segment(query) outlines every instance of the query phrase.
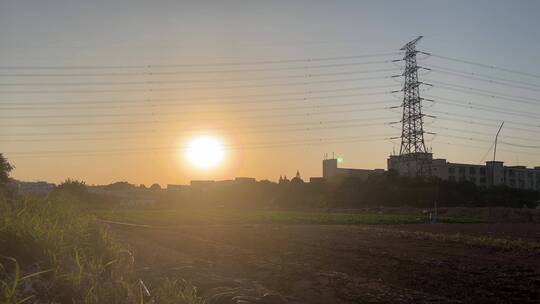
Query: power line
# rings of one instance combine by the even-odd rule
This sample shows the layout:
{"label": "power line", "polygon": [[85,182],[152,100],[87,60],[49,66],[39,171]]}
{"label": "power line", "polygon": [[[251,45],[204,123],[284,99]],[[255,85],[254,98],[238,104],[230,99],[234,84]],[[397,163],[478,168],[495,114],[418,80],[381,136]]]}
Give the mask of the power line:
{"label": "power line", "polygon": [[495,143],[493,143],[482,157],[480,161],[479,160],[479,164],[482,164],[485,160],[494,147]]}
{"label": "power line", "polygon": [[[143,65],[75,66],[64,67],[58,66],[0,66],[3,70],[84,71],[71,73],[50,73],[0,74],[0,77],[32,77],[105,76],[143,76],[164,75],[241,73],[303,70],[344,67],[393,62],[389,60],[361,62],[322,64],[311,64],[311,62],[357,59],[362,57],[352,56],[310,58],[285,60],[175,65]],[[93,104],[98,108],[109,109],[115,107],[114,103],[123,104],[145,103],[141,105],[125,105],[120,108],[129,108],[138,106],[156,108],[156,102],[169,102],[175,104],[182,100],[189,101],[179,105],[211,105],[301,101],[384,94],[391,92],[326,96],[310,96],[313,94],[381,88],[390,88],[390,86],[373,86],[358,88],[341,88],[311,91],[248,95],[163,99],[114,100],[82,101],[20,102],[0,103],[0,107],[12,105],[20,108],[1,108],[5,110],[15,109],[28,110],[37,108],[22,108],[23,105],[32,106],[56,105],[60,107],[47,109],[61,109],[79,105],[78,110],[92,108],[87,106]],[[256,88],[282,86],[302,86],[319,84],[349,82],[390,78],[385,76],[381,78],[375,77],[326,80],[316,81],[290,82],[239,85],[233,86],[214,86],[187,88],[156,88],[108,90],[25,90],[0,92],[6,94],[19,94],[126,92],[146,92],[175,90],[208,89]],[[155,116],[178,115],[198,113],[221,113],[221,111],[169,112],[163,113],[111,113],[99,114],[85,113],[70,115],[55,114],[47,115],[16,115],[0,117],[4,119],[20,119],[25,118],[38,119],[61,118],[121,117],[138,116],[151,118],[125,122],[75,122],[34,124],[30,126],[63,126],[139,124],[145,121],[149,123],[177,122],[180,120],[153,120]],[[338,120],[298,123],[271,124],[233,129],[245,130],[249,133],[308,131],[388,125],[388,123],[364,123],[367,121],[388,120],[387,116],[378,118]],[[0,140],[1,142],[48,141],[52,139],[41,137],[70,135],[74,137],[57,138],[61,141],[74,140],[79,141],[112,139],[116,138],[102,136],[90,138],[81,135],[101,134],[105,135],[120,134],[133,134],[133,136],[120,136],[124,139],[135,138],[137,134],[148,134],[152,135],[170,133],[179,134],[179,130],[167,130],[146,129],[142,130],[127,130],[84,132],[80,131],[37,133],[14,133],[0,136],[39,137],[35,139]],[[172,83],[246,81],[261,79],[281,79],[280,76],[270,76],[224,80],[212,79],[94,82],[41,82],[37,83],[17,82],[0,84],[4,87],[17,86],[87,86],[144,85],[149,86]],[[487,90],[435,81],[437,87],[461,91],[466,93],[537,105],[540,99],[506,94]],[[539,85],[441,67],[434,66],[436,71],[447,74],[507,86],[537,90],[526,86],[540,87]],[[465,107],[490,112],[524,117],[539,118],[534,112],[526,112],[505,108],[446,99],[451,102],[431,100],[436,103]],[[231,120],[277,117],[307,117],[326,114],[379,111],[389,108],[384,107],[353,110],[340,109],[335,111],[232,117]],[[204,67],[282,64],[295,62],[308,64],[301,66],[291,66],[252,68],[179,71],[171,71],[163,69],[186,67]],[[361,104],[351,103],[300,106],[254,109],[240,109],[235,112],[279,111],[301,109],[311,109],[356,106]],[[70,151],[28,151],[21,154],[29,156],[50,153],[89,155],[96,153],[120,153],[124,151],[114,149]],[[325,73],[306,73],[302,75],[284,75],[283,79],[321,77],[359,73],[364,73],[368,71],[338,71]],[[464,133],[492,135],[475,130],[455,129],[443,127],[434,127]],[[305,96],[297,99],[251,99],[271,96]],[[538,146],[501,142],[506,145],[522,148],[538,148]],[[92,72],[96,70],[120,70],[131,69],[138,71],[105,72]],[[514,124],[536,128],[540,126],[513,121]],[[530,138],[511,136],[504,137],[522,140],[530,140]],[[499,121],[497,120],[476,117],[479,121]],[[492,126],[481,122],[470,122],[478,125]],[[287,144],[302,145],[298,140]],[[380,104],[382,102],[367,102],[362,104]],[[459,117],[474,117],[460,114],[454,114]],[[374,69],[370,71],[382,71],[391,69]],[[212,98],[219,102],[208,103]],[[538,133],[531,129],[520,129],[532,132]],[[17,123],[2,126],[17,126]],[[496,68],[487,64],[483,67]],[[469,137],[460,137],[470,140],[475,140]],[[151,71],[158,67],[161,71]],[[339,137],[331,139],[339,142]],[[222,99],[235,99],[228,102]],[[351,123],[357,121],[364,122],[357,124]],[[448,134],[448,137],[461,138]],[[162,148],[149,148],[153,151]],[[145,150],[135,149],[138,153]],[[220,119],[209,119],[216,122]],[[366,57],[380,55],[373,54]],[[352,139],[340,139],[346,141]]]}
{"label": "power line", "polygon": [[[475,73],[457,72],[453,72],[457,70],[445,68],[444,69],[440,68],[429,68],[429,70],[440,73],[473,80],[481,81],[493,84],[502,85],[510,87],[540,92],[540,89],[536,88],[532,88],[527,86],[512,84],[514,83],[508,83],[498,80],[493,79],[492,77],[485,79],[480,77],[465,75],[466,74],[475,75],[479,75]],[[540,85],[538,85],[527,83],[527,85],[540,87]],[[509,81],[508,79],[503,81]],[[515,80],[511,82],[516,82]],[[502,78],[497,78],[500,79]]]}
{"label": "power line", "polygon": [[319,78],[331,76],[336,76],[362,74],[368,74],[384,72],[395,72],[397,68],[387,68],[385,69],[359,70],[319,73],[307,73],[299,75],[288,75],[266,76],[261,76],[245,78],[229,78],[214,79],[192,79],[170,80],[156,80],[134,81],[107,81],[91,82],[87,81],[83,82],[27,82],[5,83],[0,83],[0,86],[105,86],[128,85],[145,85],[166,84],[189,83],[203,83],[226,82],[242,82],[247,81],[270,80],[295,79],[304,79]]}
{"label": "power line", "polygon": [[436,134],[442,136],[447,137],[459,139],[463,139],[478,142],[490,143],[492,142],[484,139],[473,138],[475,137],[460,136],[449,134],[442,133],[438,133]]}
{"label": "power line", "polygon": [[540,105],[540,99],[536,99],[527,97],[511,95],[479,89],[463,86],[437,81],[432,80],[429,82],[435,83],[435,87],[444,89],[454,91],[481,96],[497,99],[521,103],[529,104],[533,105],[538,106]]}
{"label": "power line", "polygon": [[513,143],[503,142],[505,141],[500,141],[500,143],[507,145],[513,146],[516,147],[527,148],[536,149],[540,149],[540,145],[526,145]]}
{"label": "power line", "polygon": [[[438,140],[434,143],[455,146],[460,146],[469,148],[485,150],[487,148],[484,146],[478,146],[467,144],[452,142],[442,142]],[[540,156],[540,154],[536,153],[532,153],[524,151],[520,151],[504,149],[498,149],[498,151],[510,153],[514,153],[525,154],[529,155]]]}
{"label": "power line", "polygon": [[[220,110],[218,111],[210,111],[174,112],[170,111],[164,112],[155,112],[149,113],[145,112],[133,113],[97,113],[75,114],[61,114],[39,115],[19,115],[1,116],[0,119],[48,119],[71,118],[90,118],[113,117],[132,117],[136,116],[145,117],[166,116],[175,115],[202,114],[219,114],[224,112]],[[345,110],[307,113],[293,114],[282,114],[276,116],[284,117],[288,115],[295,116],[304,116],[326,114],[345,113],[350,112],[367,111],[388,109],[390,107],[383,108],[377,107],[375,108],[371,108],[351,110]],[[243,109],[235,110],[235,112],[253,112],[276,111],[302,109],[312,109],[316,111],[317,107],[311,106],[300,106],[298,107],[288,107],[260,109],[261,108],[253,109]],[[363,104],[349,104],[356,106]],[[319,108],[324,108],[329,106],[322,106]],[[273,115],[270,117],[277,117]]]}
{"label": "power line", "polygon": [[9,91],[0,91],[0,94],[34,94],[38,93],[55,94],[62,93],[60,94],[71,93],[85,93],[120,92],[145,92],[191,90],[216,90],[231,89],[248,88],[246,89],[255,88],[286,87],[297,86],[307,86],[317,84],[341,83],[389,79],[391,76],[381,76],[377,77],[352,78],[344,79],[325,80],[317,81],[310,81],[286,83],[276,83],[253,85],[255,84],[247,85],[223,86],[190,87],[159,88],[151,87],[136,89],[138,88],[118,89],[92,89],[70,90],[29,90],[17,91],[13,90]]}
{"label": "power line", "polygon": [[[448,134],[442,134],[438,133],[438,135],[441,135],[447,137],[462,139],[470,140],[473,141],[490,143],[490,141],[482,139],[480,139],[472,137],[459,136]],[[525,148],[540,149],[540,146],[523,145],[514,143],[506,142],[499,141],[500,143],[505,145],[514,147]]]}
{"label": "power line", "polygon": [[[8,123],[0,124],[3,127],[22,127],[67,126],[99,126],[122,125],[137,125],[149,123],[165,123],[178,122],[178,119],[162,119],[156,120],[155,114],[151,113],[147,113],[136,116],[152,117],[154,119],[148,120],[149,119],[131,121],[117,122],[104,121],[96,122],[76,122],[54,123],[36,123],[34,120],[27,123]],[[278,108],[252,109],[244,109],[239,112],[252,112],[297,109],[312,109],[329,108],[349,106],[359,106],[375,104],[383,105],[386,104],[393,103],[393,101],[374,101],[376,102],[358,103],[348,103],[324,105],[312,105],[300,107]],[[209,119],[212,121],[247,119],[252,118],[251,116],[243,116],[241,117],[221,118]],[[183,112],[183,114],[218,113],[223,113],[223,111],[195,111],[191,112]],[[76,118],[73,115],[56,115],[52,118]],[[266,115],[263,117],[284,117],[280,114],[274,115]],[[371,112],[374,108],[370,108],[366,109],[360,109],[357,111],[366,111]],[[92,116],[83,116],[87,118],[92,117],[102,117],[102,115],[97,114]],[[25,118],[29,118],[30,116],[19,116],[16,119]],[[128,117],[133,115],[127,114],[123,114],[120,117]],[[52,117],[40,117],[32,116],[30,118],[50,118]],[[388,107],[384,107],[382,108],[375,108],[381,110],[388,109]],[[256,116],[256,118],[261,118],[261,116]],[[114,117],[119,117],[119,114]]]}
{"label": "power line", "polygon": [[451,57],[434,54],[433,53],[421,52],[421,53],[432,56],[433,57],[451,61],[463,63],[490,69],[497,70],[529,77],[540,78],[539,74],[530,73],[508,68],[491,65],[477,62],[469,60],[467,60]]}
{"label": "power line", "polygon": [[[235,109],[234,112],[261,112],[287,110],[306,109],[319,109],[341,107],[371,105],[375,104],[384,105],[392,104],[395,102],[391,100],[381,100],[383,101],[362,102],[360,103],[356,102],[332,104],[312,104],[305,106],[294,106],[275,108],[259,108],[239,109]],[[33,121],[25,123],[17,123],[0,124],[0,126],[66,126],[89,125],[97,125],[101,126],[106,125],[131,124],[141,124],[149,122],[176,122],[179,120],[167,120],[159,119],[159,121],[153,120],[142,120],[123,122],[99,122],[85,123],[81,122],[73,123],[36,123]],[[19,119],[22,118],[68,118],[82,117],[77,115],[66,114],[62,115],[54,115],[54,117],[50,117],[50,115],[42,116],[15,116],[11,115],[6,117]],[[222,110],[210,111],[206,110],[204,111],[191,111],[181,112],[181,114],[206,114],[222,113],[226,112]],[[148,116],[154,118],[158,115],[160,115],[159,112],[153,112],[149,113],[135,113],[135,116]],[[97,114],[87,114],[83,117],[103,117],[103,115]],[[119,114],[111,114],[117,117],[121,114],[123,116],[132,116],[128,113],[121,113]],[[163,115],[173,115],[176,113],[170,112],[170,111]],[[155,108],[155,105],[150,107]]]}
{"label": "power line", "polygon": [[[125,148],[92,150],[71,150],[73,151],[59,150],[35,151],[31,152],[23,151],[5,152],[6,155],[21,155],[17,158],[33,156],[36,157],[64,157],[68,155],[71,156],[89,156],[98,153],[101,155],[107,155],[110,153],[121,153],[121,155],[125,155],[129,153],[158,151],[162,150],[169,151],[181,151],[186,149],[186,147],[180,147],[169,146],[165,147]],[[380,135],[372,135],[367,137],[360,137],[324,138],[309,139],[289,141],[280,143],[259,143],[256,145],[230,145],[223,147],[226,149],[241,149],[258,148],[283,147],[309,145],[328,143],[348,143],[366,141],[377,141],[386,140],[389,138],[381,138]]]}
{"label": "power line", "polygon": [[190,71],[145,71],[123,72],[104,72],[92,73],[88,72],[76,73],[0,73],[0,77],[96,77],[119,76],[143,76],[166,75],[184,75],[207,74],[228,74],[243,73],[266,72],[288,71],[301,70],[321,69],[346,67],[381,64],[391,63],[393,60],[379,60],[377,61],[354,62],[348,63],[325,64],[315,65],[308,65],[288,67],[262,68],[232,69],[209,70],[199,71],[194,70]]}
{"label": "power line", "polygon": [[[498,113],[502,114],[529,118],[540,119],[540,113],[530,112],[513,111],[513,110],[506,108],[491,106],[480,105],[470,102],[465,102],[457,100],[440,97],[436,97],[428,100],[435,103],[466,108],[479,110],[494,113]],[[449,100],[453,102],[445,102],[438,99]]]}
{"label": "power line", "polygon": [[[495,124],[490,124],[475,122],[470,121],[466,120],[451,118],[438,116],[437,119],[442,119],[443,121],[447,121],[460,122],[473,125],[487,127],[493,128],[498,126]],[[538,131],[530,129],[527,129],[515,127],[508,127],[504,129],[506,129],[535,134],[538,134]]]}
{"label": "power line", "polygon": [[[458,114],[449,112],[430,110],[431,113],[442,114],[446,116],[456,117],[461,118],[469,118],[474,120],[455,119],[454,118],[450,120],[456,121],[463,122],[471,124],[477,124],[487,126],[498,126],[495,124],[483,124],[478,122],[478,120],[482,121],[495,122],[499,122],[502,120],[496,119],[492,119],[478,116],[470,115]],[[505,127],[506,130],[512,128],[517,130],[537,133],[539,132],[534,130],[530,128],[540,128],[540,125],[536,125],[528,123],[520,122],[509,120],[505,120],[505,123],[529,127],[529,129],[517,128],[509,127]],[[436,119],[440,119],[442,117],[437,114]],[[444,118],[449,120],[449,118]]]}
{"label": "power line", "polygon": [[[0,137],[11,137],[16,136],[20,137],[27,136],[41,136],[39,137],[54,135],[78,135],[76,136],[84,135],[107,134],[126,134],[149,133],[155,133],[159,131],[155,130],[150,130],[146,128],[142,130],[121,130],[117,131],[111,130],[87,131],[89,132],[75,131],[49,132],[23,132],[4,134],[0,134]],[[278,115],[266,115],[252,116],[244,117],[252,119],[257,118],[264,118],[289,117],[306,117],[315,116],[328,113],[298,113]],[[382,110],[379,108],[373,108],[369,109],[361,109],[355,111],[374,111]],[[353,110],[341,110],[337,111],[332,112],[334,113],[343,113],[356,112]],[[173,133],[178,133],[178,130],[161,130],[160,133],[172,132]],[[240,118],[225,119],[228,120],[238,120],[242,118]],[[362,121],[369,121],[371,118],[366,118]],[[218,119],[211,121],[220,121]]]}
{"label": "power line", "polygon": [[451,72],[459,74],[469,75],[488,80],[494,80],[511,83],[525,86],[536,87],[540,87],[540,83],[535,83],[523,81],[521,80],[511,79],[503,77],[494,76],[487,74],[467,71],[463,70],[439,65],[429,64],[424,66],[429,70],[433,70],[433,68]]}
{"label": "power line", "polygon": [[[482,132],[474,130],[466,129],[452,128],[435,126],[434,129],[441,129],[445,130],[454,131],[465,133],[475,134],[480,135],[493,136],[493,134],[485,132]],[[532,139],[529,137],[523,137],[506,135],[504,136],[500,136],[500,137],[529,141]]]}
{"label": "power line", "polygon": [[[49,137],[43,138],[43,135],[52,135],[50,134],[41,134],[38,138],[14,139],[0,139],[0,142],[41,142],[64,141],[90,141],[113,140],[118,140],[144,138],[150,138],[150,134],[153,137],[160,134],[178,134],[179,131],[173,130],[164,130],[153,129],[149,130],[133,130],[128,133],[136,135],[127,135],[121,134],[121,137],[115,136],[83,137],[80,135],[89,135],[89,133],[80,134],[76,136],[66,137],[67,136],[57,137]],[[377,121],[382,122],[382,125],[386,124],[385,122],[392,119],[392,117],[372,117],[372,118],[329,120],[309,122],[280,123],[277,129],[275,123],[267,124],[260,124],[234,128],[233,130],[235,133],[241,130],[266,130],[273,130],[278,129],[281,131],[288,131],[289,129],[282,127],[299,126],[307,126],[308,129],[310,126],[319,127],[325,125],[337,125],[347,123]],[[97,131],[90,134],[102,134],[107,135],[110,133]],[[195,131],[191,130],[179,132],[181,133],[194,133]],[[28,133],[28,137],[35,134]],[[73,135],[76,133],[70,133],[67,135]],[[51,134],[57,136],[63,134]]]}
{"label": "power line", "polygon": [[[236,99],[283,96],[302,95],[295,93],[278,94],[240,95],[232,96],[230,95],[206,97],[180,98],[161,98],[129,99],[94,100],[56,101],[30,102],[14,102],[0,103],[0,107],[5,106],[31,106],[44,105],[73,106],[77,107],[81,105],[101,105],[120,104],[144,103],[148,105],[157,105],[161,104],[174,105],[231,105],[235,104],[268,103],[320,100],[338,98],[342,98],[381,95],[391,94],[391,91],[385,91],[361,93],[346,94],[322,96],[313,96],[319,92],[309,91],[299,98],[260,99],[238,100]],[[216,102],[209,102],[206,100],[219,100]]]}
{"label": "power line", "polygon": [[[359,128],[385,125],[388,123],[382,122],[376,123],[363,123],[336,125],[329,125],[319,124],[315,126],[296,128],[281,128],[259,129],[247,129],[242,132],[238,132],[238,134],[249,134],[272,133],[280,133],[287,132],[285,133],[305,132],[319,130],[332,130],[336,129]],[[200,133],[196,131],[186,132],[188,131],[160,130],[145,130],[147,131],[119,132],[107,132],[114,134],[121,134],[123,139],[128,138],[145,138],[145,136],[140,136],[128,137],[122,134],[126,133],[133,134],[140,134],[153,135],[172,134],[176,135],[187,134],[196,134]],[[64,141],[90,141],[99,140],[96,138],[83,138],[78,136],[75,138],[54,138],[49,141],[61,142]],[[2,139],[0,142],[34,142],[34,140],[16,140]],[[87,133],[80,133],[85,134],[95,134],[99,132]],[[37,142],[46,140],[37,139]],[[74,132],[65,134],[76,134]],[[109,137],[106,139],[113,139],[115,138]],[[27,134],[33,136],[36,134]],[[58,135],[57,133],[52,135]]]}
{"label": "power line", "polygon": [[451,142],[442,142],[437,139],[441,137],[436,137],[438,138],[433,139],[432,143],[448,145],[452,145],[466,147],[476,149],[481,149],[483,150],[487,147],[483,146],[479,146],[467,144]]}
{"label": "power line", "polygon": [[[30,91],[26,90],[20,91],[0,91],[0,94],[68,94],[91,93],[114,93],[137,92],[144,92],[148,93],[157,92],[170,92],[186,90],[203,89],[223,89],[240,88],[231,86],[232,87],[211,87],[189,88],[151,88],[133,89],[135,88],[127,89],[98,89],[76,90],[36,90]],[[354,88],[333,89],[310,91],[316,93],[325,92],[329,92],[348,91],[365,89],[372,88],[386,88],[390,85],[381,85],[377,86]],[[253,85],[248,86],[243,86],[243,88],[259,88],[259,86]],[[289,93],[290,94],[297,95],[302,94],[306,94],[303,92],[297,92],[293,93]],[[294,84],[297,86],[298,84]]]}
{"label": "power line", "polygon": [[503,93],[501,92],[497,92],[490,90],[482,89],[469,86],[465,86],[451,83],[434,80],[430,80],[430,83],[436,84],[440,84],[459,88],[474,91],[490,94],[493,96],[499,96],[523,100],[540,101],[540,99],[523,96],[508,94]]}
{"label": "power line", "polygon": [[80,70],[85,69],[89,70],[104,69],[150,69],[157,68],[202,67],[229,66],[254,65],[280,64],[287,63],[307,63],[325,61],[339,61],[363,58],[376,57],[383,57],[394,56],[401,53],[399,52],[388,52],[384,53],[363,54],[345,56],[323,57],[289,59],[254,61],[244,61],[213,63],[202,63],[174,64],[170,63],[166,64],[155,64],[133,65],[92,65],[70,66],[0,66],[0,69],[7,70]]}
{"label": "power line", "polygon": [[[391,100],[387,100],[385,101],[357,102],[326,104],[312,104],[301,106],[272,107],[264,108],[256,107],[258,108],[250,108],[234,109],[234,113],[245,112],[250,112],[259,111],[263,112],[270,111],[293,110],[298,109],[309,109],[328,108],[352,106],[358,106],[374,104],[394,104],[395,102]],[[221,109],[212,111],[207,110],[197,111],[196,110],[177,112],[171,112],[170,109],[166,109],[168,113],[159,113],[158,111],[139,113],[133,113],[134,116],[170,115],[185,114],[201,114],[224,113],[225,111]],[[30,117],[39,118],[47,118],[51,115],[39,116],[34,115],[22,116],[17,116],[9,115],[11,116],[1,117],[0,118],[26,118]],[[54,117],[82,117],[72,114],[65,114],[63,115],[54,115]],[[156,110],[158,110],[155,105],[147,105]],[[125,106],[121,109],[131,108],[133,106]],[[108,115],[106,114],[94,114],[98,116]],[[131,113],[124,113],[127,115],[131,115]],[[100,109],[110,109],[109,107]]]}

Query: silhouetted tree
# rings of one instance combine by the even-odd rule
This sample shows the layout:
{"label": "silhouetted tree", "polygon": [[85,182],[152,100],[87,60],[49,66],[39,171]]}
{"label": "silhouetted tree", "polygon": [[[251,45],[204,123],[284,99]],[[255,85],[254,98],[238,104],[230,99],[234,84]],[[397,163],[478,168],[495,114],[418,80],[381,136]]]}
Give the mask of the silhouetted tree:
{"label": "silhouetted tree", "polygon": [[154,185],[153,183],[149,189],[152,190],[160,190],[162,189],[160,185],[156,183],[154,183]]}
{"label": "silhouetted tree", "polygon": [[68,179],[54,188],[49,195],[49,198],[53,199],[58,198],[63,196],[67,197],[71,199],[73,198],[83,200],[88,196],[88,190],[84,181],[73,180],[69,178]]}
{"label": "silhouetted tree", "polygon": [[106,186],[106,189],[111,190],[126,190],[135,188],[136,186],[127,182],[123,181],[119,182],[116,182]]}
{"label": "silhouetted tree", "polygon": [[6,184],[9,180],[9,175],[10,173],[14,168],[2,154],[0,152],[0,185]]}

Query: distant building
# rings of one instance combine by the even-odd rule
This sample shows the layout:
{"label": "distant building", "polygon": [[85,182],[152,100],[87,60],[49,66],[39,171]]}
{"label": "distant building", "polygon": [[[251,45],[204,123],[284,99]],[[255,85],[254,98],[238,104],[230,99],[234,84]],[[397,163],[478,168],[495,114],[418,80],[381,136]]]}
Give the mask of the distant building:
{"label": "distant building", "polygon": [[504,166],[504,163],[500,161],[489,161],[484,164],[471,164],[451,163],[444,159],[432,159],[432,153],[418,153],[417,159],[411,157],[404,159],[397,155],[390,156],[387,162],[389,170],[394,170],[403,176],[414,176],[415,172],[426,172],[428,176],[434,176],[443,180],[454,181],[468,181],[482,187],[490,187],[494,185],[505,185],[512,188],[535,190],[540,190],[540,167],[528,168],[524,166]]}
{"label": "distant building", "polygon": [[213,180],[193,180],[190,182],[190,186],[193,188],[202,188],[211,186],[215,185],[215,181]]}
{"label": "distant building", "polygon": [[17,189],[19,193],[28,194],[36,194],[45,195],[47,194],[55,188],[55,184],[46,182],[44,181],[30,182],[18,181],[14,181]]}
{"label": "distant building", "polygon": [[239,184],[234,180],[218,180],[220,181],[215,181],[213,187],[215,188],[219,188],[221,189],[232,186],[232,185]]}
{"label": "distant building", "polygon": [[303,184],[304,182],[302,178],[301,177],[299,170],[297,170],[297,172],[294,178],[292,178],[290,182],[293,184]]}
{"label": "distant building", "polygon": [[251,184],[256,182],[256,180],[255,178],[247,177],[236,177],[234,181],[235,183],[240,184]]}
{"label": "distant building", "polygon": [[321,184],[325,182],[325,179],[322,177],[310,177],[310,181],[309,179],[310,184]]}
{"label": "distant building", "polygon": [[167,187],[167,191],[182,191],[188,188],[188,186],[186,185],[180,185],[172,184],[168,184]]}
{"label": "distant building", "polygon": [[424,176],[432,176],[432,169],[434,165],[441,166],[445,161],[442,162],[434,160],[432,153],[410,153],[402,156],[398,155],[391,155],[387,160],[387,166],[388,170],[393,170],[397,171],[400,175],[404,176],[413,177],[417,175],[417,172]]}
{"label": "distant building", "polygon": [[338,177],[353,177],[365,180],[372,174],[379,174],[384,172],[384,169],[362,169],[340,168],[338,166],[338,159],[334,158],[329,159],[323,159],[323,178],[329,180],[327,179],[332,179]]}

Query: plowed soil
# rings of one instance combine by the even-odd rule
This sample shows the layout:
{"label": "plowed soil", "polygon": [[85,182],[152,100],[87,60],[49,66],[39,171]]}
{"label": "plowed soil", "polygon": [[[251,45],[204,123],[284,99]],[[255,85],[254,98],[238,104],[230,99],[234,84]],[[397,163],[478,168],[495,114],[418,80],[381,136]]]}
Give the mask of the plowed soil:
{"label": "plowed soil", "polygon": [[163,229],[148,227],[134,227],[115,224],[110,227],[116,235],[133,248],[139,269],[177,275],[192,281],[204,292],[214,287],[233,286],[262,286],[283,295],[289,303],[540,303],[540,249],[532,248],[491,246],[489,242],[478,244],[448,240],[444,236],[455,234],[515,240],[520,238],[537,243],[540,239],[540,224],[435,224],[376,226],[272,225],[233,225],[211,226],[197,225]]}

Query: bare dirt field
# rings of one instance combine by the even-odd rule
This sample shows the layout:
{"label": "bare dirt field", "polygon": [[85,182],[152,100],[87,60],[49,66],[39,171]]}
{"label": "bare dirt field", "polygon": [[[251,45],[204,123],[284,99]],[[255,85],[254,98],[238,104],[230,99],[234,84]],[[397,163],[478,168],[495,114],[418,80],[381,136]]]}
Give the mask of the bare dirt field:
{"label": "bare dirt field", "polygon": [[[406,225],[359,225],[353,226],[331,225],[220,225],[213,226],[195,225],[164,229],[111,225],[112,231],[135,251],[137,267],[145,271],[178,276],[191,280],[205,294],[208,303],[255,303],[263,293],[279,293],[289,303],[540,303],[540,271],[539,224],[410,224]],[[231,301],[231,297],[238,294],[247,296],[244,302]],[[519,240],[508,244],[499,240],[515,240],[519,238],[527,239],[525,246]],[[281,303],[268,298],[267,303]]]}

